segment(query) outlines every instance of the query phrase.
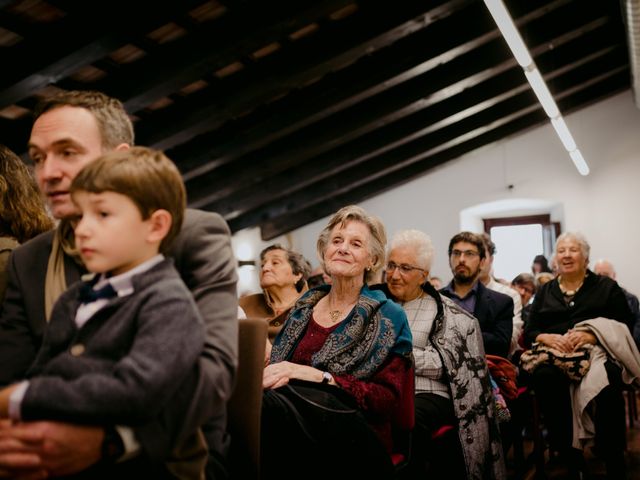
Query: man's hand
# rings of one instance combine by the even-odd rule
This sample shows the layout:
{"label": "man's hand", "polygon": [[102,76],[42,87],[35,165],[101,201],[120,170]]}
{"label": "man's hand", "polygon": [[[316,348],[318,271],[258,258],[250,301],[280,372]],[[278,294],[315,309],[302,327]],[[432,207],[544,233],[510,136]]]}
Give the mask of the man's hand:
{"label": "man's hand", "polygon": [[42,436],[40,432],[32,431],[30,435],[25,435],[20,438],[12,436],[12,425],[10,421],[6,420],[0,420],[0,478],[25,479],[36,479],[47,478],[47,472],[43,469],[39,455],[36,452],[42,447]]}
{"label": "man's hand", "polygon": [[[0,477],[9,478],[45,478],[49,476],[59,476],[72,474],[85,470],[100,460],[102,452],[102,444],[104,437],[104,430],[100,427],[90,427],[54,422],[43,421],[39,422],[29,422],[12,425],[4,423],[0,425]],[[23,476],[28,474],[33,476]]]}

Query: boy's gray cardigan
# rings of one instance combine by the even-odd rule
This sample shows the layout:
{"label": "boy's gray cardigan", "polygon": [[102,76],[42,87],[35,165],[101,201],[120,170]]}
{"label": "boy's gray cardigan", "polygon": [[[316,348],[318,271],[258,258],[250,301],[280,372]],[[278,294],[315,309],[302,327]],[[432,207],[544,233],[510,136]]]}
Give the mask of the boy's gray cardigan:
{"label": "boy's gray cardigan", "polygon": [[150,269],[132,278],[134,292],[130,295],[112,298],[80,328],[76,328],[75,317],[79,304],[78,294],[82,281],[72,285],[56,302],[41,350],[28,373],[30,384],[20,407],[23,420],[45,419],[96,425],[139,425],[153,419],[172,395],[179,395],[183,382],[197,382],[197,361],[204,347],[204,328],[200,315],[191,295],[173,266],[173,260],[166,259]]}

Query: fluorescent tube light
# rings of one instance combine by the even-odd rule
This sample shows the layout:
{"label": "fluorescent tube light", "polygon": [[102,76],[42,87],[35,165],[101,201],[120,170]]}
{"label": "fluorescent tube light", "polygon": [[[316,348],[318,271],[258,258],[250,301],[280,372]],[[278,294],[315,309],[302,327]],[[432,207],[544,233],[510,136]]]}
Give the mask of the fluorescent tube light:
{"label": "fluorescent tube light", "polygon": [[581,175],[585,176],[589,174],[590,170],[579,149],[569,152],[570,156],[574,163],[574,164]]}
{"label": "fluorescent tube light", "polygon": [[576,167],[581,175],[589,175],[589,169],[570,132],[563,118],[555,101],[535,64],[514,23],[502,0],[483,0],[518,63],[522,66],[526,77],[535,94],[558,135],[565,148],[569,153]]}
{"label": "fluorescent tube light", "polygon": [[577,149],[576,144],[562,116],[550,119],[554,128],[565,148],[569,153]]}
{"label": "fluorescent tube light", "polygon": [[525,70],[525,75],[548,117],[553,118],[558,117],[560,114],[559,110],[538,69],[534,67],[534,70]]}
{"label": "fluorescent tube light", "polygon": [[525,68],[532,64],[533,60],[516,27],[502,0],[485,0],[485,3],[518,63]]}

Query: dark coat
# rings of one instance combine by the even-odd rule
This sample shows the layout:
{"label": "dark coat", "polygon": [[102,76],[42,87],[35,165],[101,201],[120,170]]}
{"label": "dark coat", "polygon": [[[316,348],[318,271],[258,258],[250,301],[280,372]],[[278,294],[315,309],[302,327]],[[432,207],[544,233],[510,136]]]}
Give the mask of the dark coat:
{"label": "dark coat", "polygon": [[[476,296],[476,304],[474,309],[473,316],[478,320],[483,337],[484,347],[486,354],[498,355],[506,358],[509,351],[513,329],[514,304],[512,298],[506,295],[487,288],[482,283],[478,281]],[[449,292],[443,289],[439,292],[446,296],[449,296]]]}

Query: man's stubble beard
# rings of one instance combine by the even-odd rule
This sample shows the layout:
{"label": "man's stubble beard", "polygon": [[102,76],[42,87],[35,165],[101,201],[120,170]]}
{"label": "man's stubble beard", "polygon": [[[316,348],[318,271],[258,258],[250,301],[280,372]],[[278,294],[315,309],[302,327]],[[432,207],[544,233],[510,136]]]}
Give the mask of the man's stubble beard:
{"label": "man's stubble beard", "polygon": [[454,279],[455,283],[462,285],[469,285],[474,283],[478,277],[480,272],[478,268],[473,274],[469,275],[465,273],[461,272],[457,273],[454,273]]}

